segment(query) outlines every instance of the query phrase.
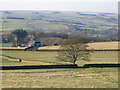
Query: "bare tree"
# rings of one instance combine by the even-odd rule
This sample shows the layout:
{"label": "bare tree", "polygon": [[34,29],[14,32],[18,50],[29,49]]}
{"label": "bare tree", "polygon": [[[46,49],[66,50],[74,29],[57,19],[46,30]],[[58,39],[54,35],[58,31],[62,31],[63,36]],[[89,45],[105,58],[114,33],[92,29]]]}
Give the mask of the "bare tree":
{"label": "bare tree", "polygon": [[89,56],[90,58],[90,54],[91,52],[87,50],[88,44],[87,46],[86,40],[87,39],[82,37],[76,36],[75,37],[71,37],[68,39],[64,41],[66,42],[62,42],[64,43],[60,46],[60,50],[62,51],[58,52],[58,58],[57,56],[58,59],[66,62],[70,62],[74,64],[75,64],[77,60],[83,60],[90,61]]}
{"label": "bare tree", "polygon": [[40,40],[39,41],[44,43],[46,45],[54,45],[55,43],[60,44],[62,44],[60,43],[64,40],[60,38],[48,37],[50,38],[40,38]]}

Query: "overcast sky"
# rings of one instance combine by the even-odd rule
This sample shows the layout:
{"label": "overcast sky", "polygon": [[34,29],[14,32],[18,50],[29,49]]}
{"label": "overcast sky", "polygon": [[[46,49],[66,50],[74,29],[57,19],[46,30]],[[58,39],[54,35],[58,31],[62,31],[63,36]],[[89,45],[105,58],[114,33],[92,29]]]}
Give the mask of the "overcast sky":
{"label": "overcast sky", "polygon": [[118,1],[120,0],[2,0],[2,1],[0,0],[1,4],[0,7],[1,5],[0,9],[3,10],[52,10],[67,11],[82,11],[97,12],[110,12],[117,13],[118,11]]}

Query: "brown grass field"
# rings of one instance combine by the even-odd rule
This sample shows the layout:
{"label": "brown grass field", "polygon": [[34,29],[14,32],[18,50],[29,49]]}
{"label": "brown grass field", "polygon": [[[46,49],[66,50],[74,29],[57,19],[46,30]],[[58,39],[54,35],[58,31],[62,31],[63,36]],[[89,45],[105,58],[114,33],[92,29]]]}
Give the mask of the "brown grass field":
{"label": "brown grass field", "polygon": [[119,49],[118,44],[120,43],[118,42],[99,42],[95,43],[91,43],[87,44],[90,46],[88,47],[96,50],[100,50],[111,49],[111,50],[114,49]]}
{"label": "brown grass field", "polygon": [[2,87],[5,88],[118,88],[118,69],[116,68],[89,68],[87,69],[48,69],[50,70],[46,69],[24,70],[13,70],[15,71],[10,70],[6,71],[2,71],[3,76],[2,81]]}

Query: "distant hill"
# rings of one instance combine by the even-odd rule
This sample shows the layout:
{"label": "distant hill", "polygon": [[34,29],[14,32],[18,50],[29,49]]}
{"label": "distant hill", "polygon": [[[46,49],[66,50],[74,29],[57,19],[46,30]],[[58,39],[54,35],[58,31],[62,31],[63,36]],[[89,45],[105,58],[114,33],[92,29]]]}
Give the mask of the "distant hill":
{"label": "distant hill", "polygon": [[3,11],[3,15],[0,19],[4,20],[1,22],[0,23],[2,23],[2,27],[1,31],[4,32],[9,32],[16,29],[21,28],[22,28],[29,31],[46,32],[52,32],[72,34],[78,34],[92,36],[104,36],[110,37],[111,35],[109,34],[112,32],[114,32],[114,35],[111,36],[115,36],[116,36],[117,32],[117,23],[118,19],[117,18],[117,14],[113,13],[106,13],[88,12],[82,12],[58,11],[27,11],[21,10],[22,11],[17,10],[19,11]]}

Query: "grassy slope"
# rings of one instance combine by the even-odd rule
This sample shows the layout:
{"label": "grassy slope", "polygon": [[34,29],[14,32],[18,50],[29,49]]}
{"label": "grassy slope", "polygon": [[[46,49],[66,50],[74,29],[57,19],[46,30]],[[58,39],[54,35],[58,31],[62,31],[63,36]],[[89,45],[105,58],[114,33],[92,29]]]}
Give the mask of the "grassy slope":
{"label": "grassy slope", "polygon": [[[37,51],[39,52],[31,51],[25,51],[27,52],[21,51],[3,51],[3,55],[5,55],[9,56],[23,59],[23,62],[19,63],[18,60],[15,62],[10,62],[6,60],[7,61],[3,61],[3,65],[36,65],[51,64],[64,63],[66,62],[63,62],[57,61],[56,56],[57,56],[57,52],[43,52]],[[99,52],[94,52],[91,56],[91,60],[90,62],[84,61],[78,61],[77,64],[82,65],[88,63],[117,63],[118,61],[118,52],[111,51],[110,53],[109,51],[103,52],[103,51],[101,52],[97,51]],[[118,45],[118,42],[100,42],[96,43],[91,43],[89,44],[91,48],[100,49],[117,49]],[[44,47],[40,47],[40,49],[57,49],[60,47],[56,46],[48,46]],[[12,47],[2,47],[5,48],[14,48]],[[3,60],[5,59],[3,56]],[[24,48],[19,48],[22,49]]]}
{"label": "grassy slope", "polygon": [[[25,51],[27,52],[21,51],[3,51],[3,55],[5,55],[9,56],[23,59],[23,62],[19,63],[21,62],[18,62],[18,60],[13,62],[14,61],[10,62],[5,60],[5,62],[3,57],[3,65],[14,65],[12,66],[17,65],[41,65],[49,63],[52,64],[59,64],[57,63],[61,64],[65,64],[65,62],[58,61],[56,58],[57,54],[57,52],[45,52],[47,51],[42,52],[38,51],[39,52],[31,51]],[[108,51],[101,51],[103,52],[97,51],[99,52],[93,52],[95,53],[91,54],[91,60],[90,62],[84,61],[77,61],[77,64],[80,65],[86,64],[89,63],[118,63],[118,52],[113,51],[109,52],[111,51],[106,52]]]}
{"label": "grassy slope", "polygon": [[[5,88],[118,88],[118,69],[116,68],[89,68],[85,69],[39,69],[31,70],[33,69],[27,70],[10,70],[0,71],[3,74],[2,79],[2,87]],[[32,52],[14,51],[3,51],[3,54],[13,56],[18,58],[21,57],[23,58],[23,62],[21,63],[20,63],[17,61],[12,61],[4,58],[3,61],[3,65],[34,65],[40,65],[45,64],[47,63],[43,61],[55,62],[55,57],[57,53],[55,52]],[[86,64],[87,63],[117,63],[118,57],[118,52],[96,52],[92,55],[91,60],[91,62],[87,62],[83,61],[77,62],[78,65]],[[33,61],[28,61],[31,60]],[[41,63],[42,60],[43,62]],[[36,60],[38,61],[35,61]]]}
{"label": "grassy slope", "polygon": [[[118,69],[116,68],[89,68],[85,69],[39,69],[31,70],[33,69],[27,70],[11,70],[1,71],[3,75],[2,80],[2,87],[5,88],[118,88]],[[18,65],[16,66],[23,65],[37,65],[63,63],[65,62],[62,62],[56,61],[57,52],[52,52],[28,51],[27,52],[21,51],[4,51],[3,49],[3,55],[7,55],[12,57],[21,58],[23,59],[23,62],[14,61],[8,60],[10,59],[3,58],[3,65],[6,66],[10,66]],[[91,61],[90,62],[84,61],[78,61],[77,64],[80,65],[86,64],[89,63],[118,63],[118,52],[112,51],[97,51],[99,52],[94,52],[91,57]]]}
{"label": "grassy slope", "polygon": [[[54,69],[46,70],[48,69],[36,70],[13,70],[15,71],[10,70],[6,71],[2,71],[3,73],[3,77],[2,84],[3,88],[117,88],[118,82],[118,69],[116,68],[91,68],[87,69]],[[55,63],[57,62],[55,56],[57,56],[57,52],[34,52],[14,51],[3,51],[3,54],[6,55],[23,59],[23,61],[24,62],[20,63],[17,61],[11,61],[5,58],[3,58],[3,65],[37,65],[46,64],[46,62],[51,62],[51,64]],[[94,52],[91,57],[91,62],[81,61],[76,63],[79,65],[82,65],[88,63],[117,63],[118,61],[118,52]],[[33,25],[33,26],[28,24],[28,23],[24,21],[19,22],[18,19],[16,22],[14,21],[4,23],[4,28],[6,28],[2,30],[11,30],[12,28],[16,29],[17,28],[27,28],[35,26]],[[117,44],[115,44],[111,47],[111,45],[109,44],[104,44],[99,44],[99,46],[93,45],[94,47],[99,48],[113,48],[115,49]],[[75,21],[76,20],[77,22],[81,20],[81,21],[88,22],[80,19],[78,15],[67,15],[66,19],[71,19]],[[22,17],[33,17],[36,15],[22,13],[24,14],[20,15],[22,14],[14,14],[15,16]],[[108,23],[103,21],[93,20],[91,20],[97,23]],[[49,27],[49,28],[55,26],[50,24],[51,25],[44,25],[44,28]],[[56,17],[62,17],[62,15],[60,15],[56,14]],[[34,27],[42,28],[40,25],[38,26],[36,26]],[[67,29],[65,28],[61,26],[62,29]],[[102,29],[100,28],[97,30],[101,30]],[[110,27],[106,27],[104,28],[109,28]],[[103,28],[102,28],[103,31],[105,29]],[[51,16],[53,16],[54,17],[52,13]],[[58,30],[57,28],[54,29]],[[50,15],[51,14],[47,15],[50,16]],[[40,23],[40,22],[41,21],[37,22]],[[111,23],[109,23],[109,24],[113,24]],[[61,62],[59,62],[59,63],[63,63]],[[86,17],[89,18],[91,17]],[[45,21],[41,22],[42,23]],[[23,23],[25,22],[26,24]]]}
{"label": "grassy slope", "polygon": [[51,69],[31,70],[17,70],[11,71],[13,70],[5,71],[1,71],[3,72],[2,87],[5,88],[118,88],[118,69],[116,68],[91,68],[87,69]]}

